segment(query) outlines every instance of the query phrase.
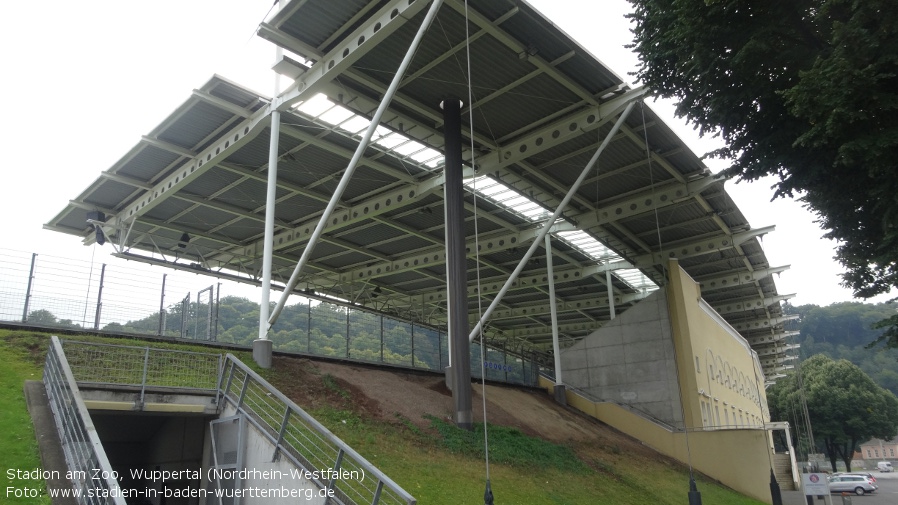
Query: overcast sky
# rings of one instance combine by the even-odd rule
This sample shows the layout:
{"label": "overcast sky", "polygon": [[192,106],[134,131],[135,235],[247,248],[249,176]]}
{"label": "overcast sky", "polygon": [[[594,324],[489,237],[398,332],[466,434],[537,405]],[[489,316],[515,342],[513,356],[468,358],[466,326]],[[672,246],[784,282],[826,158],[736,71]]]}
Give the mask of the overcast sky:
{"label": "overcast sky", "polygon": [[[0,130],[3,148],[4,182],[0,188],[0,214],[5,221],[2,248],[90,260],[92,251],[74,237],[41,229],[53,217],[160,122],[215,73],[269,96],[273,89],[273,73],[268,69],[273,59],[274,47],[254,35],[255,29],[269,11],[271,0],[87,0],[79,1],[47,0],[40,2],[5,2],[0,9],[0,54],[4,66],[0,86],[5,105]],[[780,294],[796,294],[792,304],[825,304],[852,300],[851,292],[839,286],[840,267],[833,261],[834,243],[825,240],[813,217],[796,202],[781,200],[770,202],[772,180],[753,183],[727,183],[727,189],[754,228],[776,224],[776,231],[762,238],[771,266],[792,265],[792,269],[775,278]],[[530,3],[628,82],[637,58],[623,46],[632,40],[625,14],[630,9],[626,0],[530,0]],[[717,145],[710,139],[697,139],[693,129],[674,117],[670,103],[651,105],[700,156]],[[708,161],[709,168],[720,170],[720,162]],[[102,259],[109,246],[95,254]]]}

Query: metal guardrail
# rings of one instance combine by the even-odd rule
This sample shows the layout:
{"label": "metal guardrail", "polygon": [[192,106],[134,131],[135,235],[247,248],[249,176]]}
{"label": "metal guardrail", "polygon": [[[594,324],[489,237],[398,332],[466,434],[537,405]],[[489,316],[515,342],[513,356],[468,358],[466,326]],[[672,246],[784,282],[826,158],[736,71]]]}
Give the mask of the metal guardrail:
{"label": "metal guardrail", "polygon": [[[596,404],[601,403],[613,404],[638,416],[670,432],[685,432],[683,428],[674,426],[664,421],[660,420],[654,416],[631,405],[612,400],[600,398],[584,389],[568,384],[564,384],[565,388],[582,397]],[[555,378],[552,370],[547,371],[541,371],[539,375],[555,383]]]}
{"label": "metal guardrail", "polygon": [[202,353],[146,347],[93,343],[65,340],[63,346],[68,363],[77,382],[83,386],[106,386],[110,385],[139,387],[141,392],[140,404],[143,404],[146,390],[155,388],[216,391],[223,360],[222,354]]}
{"label": "metal guardrail", "polygon": [[74,489],[82,494],[76,500],[83,505],[126,505],[114,476],[113,472],[81,396],[79,389],[59,339],[54,335],[51,340],[45,364],[43,380],[54,416]]}
{"label": "metal guardrail", "polygon": [[294,464],[311,472],[319,472],[322,476],[337,472],[354,472],[364,479],[332,479],[328,481],[316,480],[316,484],[333,491],[333,500],[343,505],[415,505],[417,500],[369,462],[233,355],[227,354],[220,385],[221,404],[229,403],[262,433],[275,446],[275,454],[289,458]]}

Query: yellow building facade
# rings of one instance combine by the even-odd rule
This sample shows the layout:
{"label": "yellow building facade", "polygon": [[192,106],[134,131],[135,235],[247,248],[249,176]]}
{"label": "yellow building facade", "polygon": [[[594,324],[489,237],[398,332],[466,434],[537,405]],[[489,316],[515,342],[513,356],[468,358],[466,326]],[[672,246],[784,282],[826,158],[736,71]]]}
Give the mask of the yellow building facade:
{"label": "yellow building facade", "polygon": [[[699,287],[674,260],[669,263],[668,284],[595,332],[561,353],[561,379],[565,386],[568,404],[638,439],[664,454],[691,465],[697,470],[748,496],[771,503],[769,483],[774,456],[768,425],[769,419],[762,369],[757,355],[740,335],[702,299]],[[555,385],[544,379],[544,385],[551,391]]]}

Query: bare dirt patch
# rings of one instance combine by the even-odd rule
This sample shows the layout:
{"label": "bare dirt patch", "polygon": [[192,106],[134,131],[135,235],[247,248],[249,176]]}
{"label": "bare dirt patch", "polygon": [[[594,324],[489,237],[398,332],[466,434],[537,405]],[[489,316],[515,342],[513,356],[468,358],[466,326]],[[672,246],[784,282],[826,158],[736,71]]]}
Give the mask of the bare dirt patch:
{"label": "bare dirt patch", "polygon": [[[303,408],[314,409],[326,406],[353,411],[364,417],[395,424],[404,418],[420,428],[428,429],[430,422],[425,416],[449,420],[454,409],[452,397],[443,376],[379,368],[362,365],[311,360],[304,358],[276,357],[274,367],[281,391]],[[526,434],[573,447],[589,462],[597,459],[612,460],[622,453],[630,457],[659,458],[658,454],[638,441],[574,410],[557,404],[544,391],[510,386],[486,385],[486,406],[487,420],[490,424],[515,428]],[[482,386],[475,383],[472,393],[473,414],[475,422],[483,422],[483,405]]]}

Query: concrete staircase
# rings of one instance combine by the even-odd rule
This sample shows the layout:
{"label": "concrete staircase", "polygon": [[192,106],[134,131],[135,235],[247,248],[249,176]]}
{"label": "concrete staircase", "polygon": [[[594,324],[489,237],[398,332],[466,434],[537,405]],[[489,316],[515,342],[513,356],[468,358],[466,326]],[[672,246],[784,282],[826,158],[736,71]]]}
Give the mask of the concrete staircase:
{"label": "concrete staircase", "polygon": [[774,454],[773,457],[774,473],[777,481],[782,491],[790,491],[795,490],[792,473],[790,454]]}

